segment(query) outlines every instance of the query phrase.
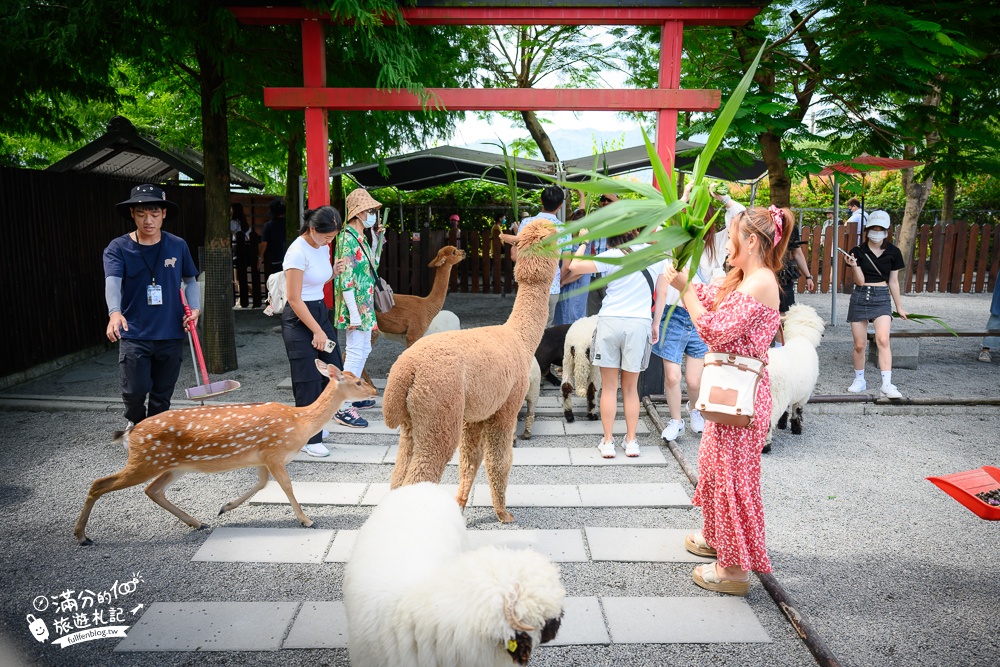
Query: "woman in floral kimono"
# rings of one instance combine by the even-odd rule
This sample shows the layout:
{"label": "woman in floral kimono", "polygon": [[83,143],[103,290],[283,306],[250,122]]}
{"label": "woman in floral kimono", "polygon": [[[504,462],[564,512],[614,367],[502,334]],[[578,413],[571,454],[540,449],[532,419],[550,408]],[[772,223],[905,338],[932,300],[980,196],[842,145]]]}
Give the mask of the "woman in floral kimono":
{"label": "woman in floral kimono", "polygon": [[[371,332],[377,328],[376,313],[374,306],[374,285],[384,240],[384,231],[378,223],[378,210],[383,206],[362,187],[350,192],[346,200],[347,223],[338,237],[335,257],[347,259],[347,269],[335,279],[334,292],[336,317],[334,324],[337,329],[346,329],[346,355],[343,368],[360,378],[371,350]],[[368,423],[356,410],[374,407],[374,400],[354,402],[350,407],[337,412],[334,420],[343,425],[356,428],[366,428]],[[365,229],[373,229],[374,248],[368,243]]]}

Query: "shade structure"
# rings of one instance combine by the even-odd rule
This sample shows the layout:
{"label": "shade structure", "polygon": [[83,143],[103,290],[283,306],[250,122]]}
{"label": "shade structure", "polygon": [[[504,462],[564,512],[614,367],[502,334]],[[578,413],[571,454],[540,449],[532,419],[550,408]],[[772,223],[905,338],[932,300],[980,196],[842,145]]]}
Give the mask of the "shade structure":
{"label": "shade structure", "polygon": [[[415,190],[467,179],[481,179],[507,184],[503,155],[471,149],[443,146],[419,151],[387,159],[381,165],[373,163],[361,163],[331,170],[331,175],[348,174],[365,188],[394,187],[401,190]],[[649,157],[644,145],[566,160],[559,164],[523,158],[516,158],[517,186],[524,189],[539,189],[551,183],[540,175],[554,177],[558,174],[570,181],[580,181],[586,178],[585,173],[594,170],[610,176],[651,168]],[[709,176],[731,181],[754,182],[766,174],[766,165],[760,160],[735,157],[727,159],[715,159],[708,172]],[[686,141],[677,141],[677,150],[680,155],[674,166],[683,171],[693,168],[694,158],[682,156],[684,152],[697,151],[703,144]]]}
{"label": "shade structure", "polygon": [[[923,162],[901,159],[880,157],[863,154],[850,160],[825,167],[820,172],[819,176],[832,176],[837,173],[862,176],[861,219],[865,219],[865,176],[868,172],[897,170],[921,166]],[[840,194],[839,182],[835,182],[833,187],[834,193],[834,218],[833,249],[831,253],[832,271],[832,289],[831,326],[836,326],[837,310],[836,300],[839,289],[838,269],[839,261],[837,254],[839,246],[839,235],[838,231]]]}
{"label": "shade structure", "polygon": [[[138,182],[161,183],[168,181],[176,181],[181,173],[197,183],[204,183],[204,157],[202,153],[189,147],[178,150],[165,146],[155,139],[140,134],[127,118],[116,116],[110,119],[106,133],[59,161],[48,167],[49,171],[92,173]],[[249,188],[263,189],[264,183],[230,164],[230,184]]]}
{"label": "shade structure", "polygon": [[[376,163],[361,163],[330,170],[331,176],[348,174],[365,188],[395,187],[400,190],[419,190],[462,180],[481,179],[506,184],[507,178],[504,169],[504,158],[500,154],[449,146],[440,146],[386,159],[381,165]],[[535,189],[544,187],[550,182],[535,174],[555,175],[555,168],[551,163],[517,157],[514,163],[517,173],[517,187],[524,189]]]}

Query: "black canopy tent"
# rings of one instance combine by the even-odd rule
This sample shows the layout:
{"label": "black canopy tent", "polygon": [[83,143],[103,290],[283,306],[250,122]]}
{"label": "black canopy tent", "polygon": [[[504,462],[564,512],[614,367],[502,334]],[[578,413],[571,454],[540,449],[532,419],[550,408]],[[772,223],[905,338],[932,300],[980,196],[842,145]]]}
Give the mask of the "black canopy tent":
{"label": "black canopy tent", "polygon": [[[368,188],[394,187],[399,190],[416,190],[467,179],[483,179],[505,184],[508,180],[503,169],[504,159],[502,155],[465,148],[443,146],[389,158],[381,165],[374,163],[362,163],[330,170],[332,175],[347,174],[362,186]],[[516,158],[517,187],[528,189],[542,188],[550,182],[535,174],[560,175],[570,181],[584,179],[583,173],[594,169],[596,160],[597,170],[610,176],[652,168],[644,145],[564,161],[558,164],[524,158]],[[735,156],[717,155],[707,173],[712,177],[726,180],[754,183],[766,174],[766,167],[761,160],[744,161]],[[694,157],[685,157],[683,153],[700,149],[704,144],[679,140],[677,144],[678,156],[674,166],[684,172],[693,168]]]}
{"label": "black canopy tent", "polygon": [[[189,147],[178,151],[164,146],[154,139],[141,135],[127,118],[116,116],[109,121],[106,133],[59,161],[49,166],[47,170],[57,172],[77,172],[94,173],[139,182],[160,183],[178,180],[181,173],[195,182],[204,182],[204,159],[202,153]],[[230,184],[248,188],[263,189],[265,184],[230,164]]]}

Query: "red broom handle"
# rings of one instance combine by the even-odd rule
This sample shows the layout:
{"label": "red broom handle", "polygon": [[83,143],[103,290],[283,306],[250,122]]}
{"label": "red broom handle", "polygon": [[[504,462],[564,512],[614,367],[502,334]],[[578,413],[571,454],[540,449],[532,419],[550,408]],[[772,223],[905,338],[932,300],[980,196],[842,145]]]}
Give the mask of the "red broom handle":
{"label": "red broom handle", "polygon": [[[189,325],[188,330],[191,336],[202,375],[204,385],[209,385],[210,383],[206,365],[200,344],[196,328],[197,327]],[[192,312],[187,302],[183,286],[180,289],[181,300],[184,308],[185,317],[190,317]]]}

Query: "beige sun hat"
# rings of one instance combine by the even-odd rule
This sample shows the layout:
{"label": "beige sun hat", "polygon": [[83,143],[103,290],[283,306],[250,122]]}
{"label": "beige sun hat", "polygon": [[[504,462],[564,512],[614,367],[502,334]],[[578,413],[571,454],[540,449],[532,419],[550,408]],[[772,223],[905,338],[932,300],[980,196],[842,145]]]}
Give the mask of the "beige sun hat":
{"label": "beige sun hat", "polygon": [[378,209],[383,205],[376,200],[364,188],[357,188],[347,195],[345,208],[346,210],[345,220],[349,222],[352,218],[357,217],[360,219],[361,214],[368,210],[373,208]]}

